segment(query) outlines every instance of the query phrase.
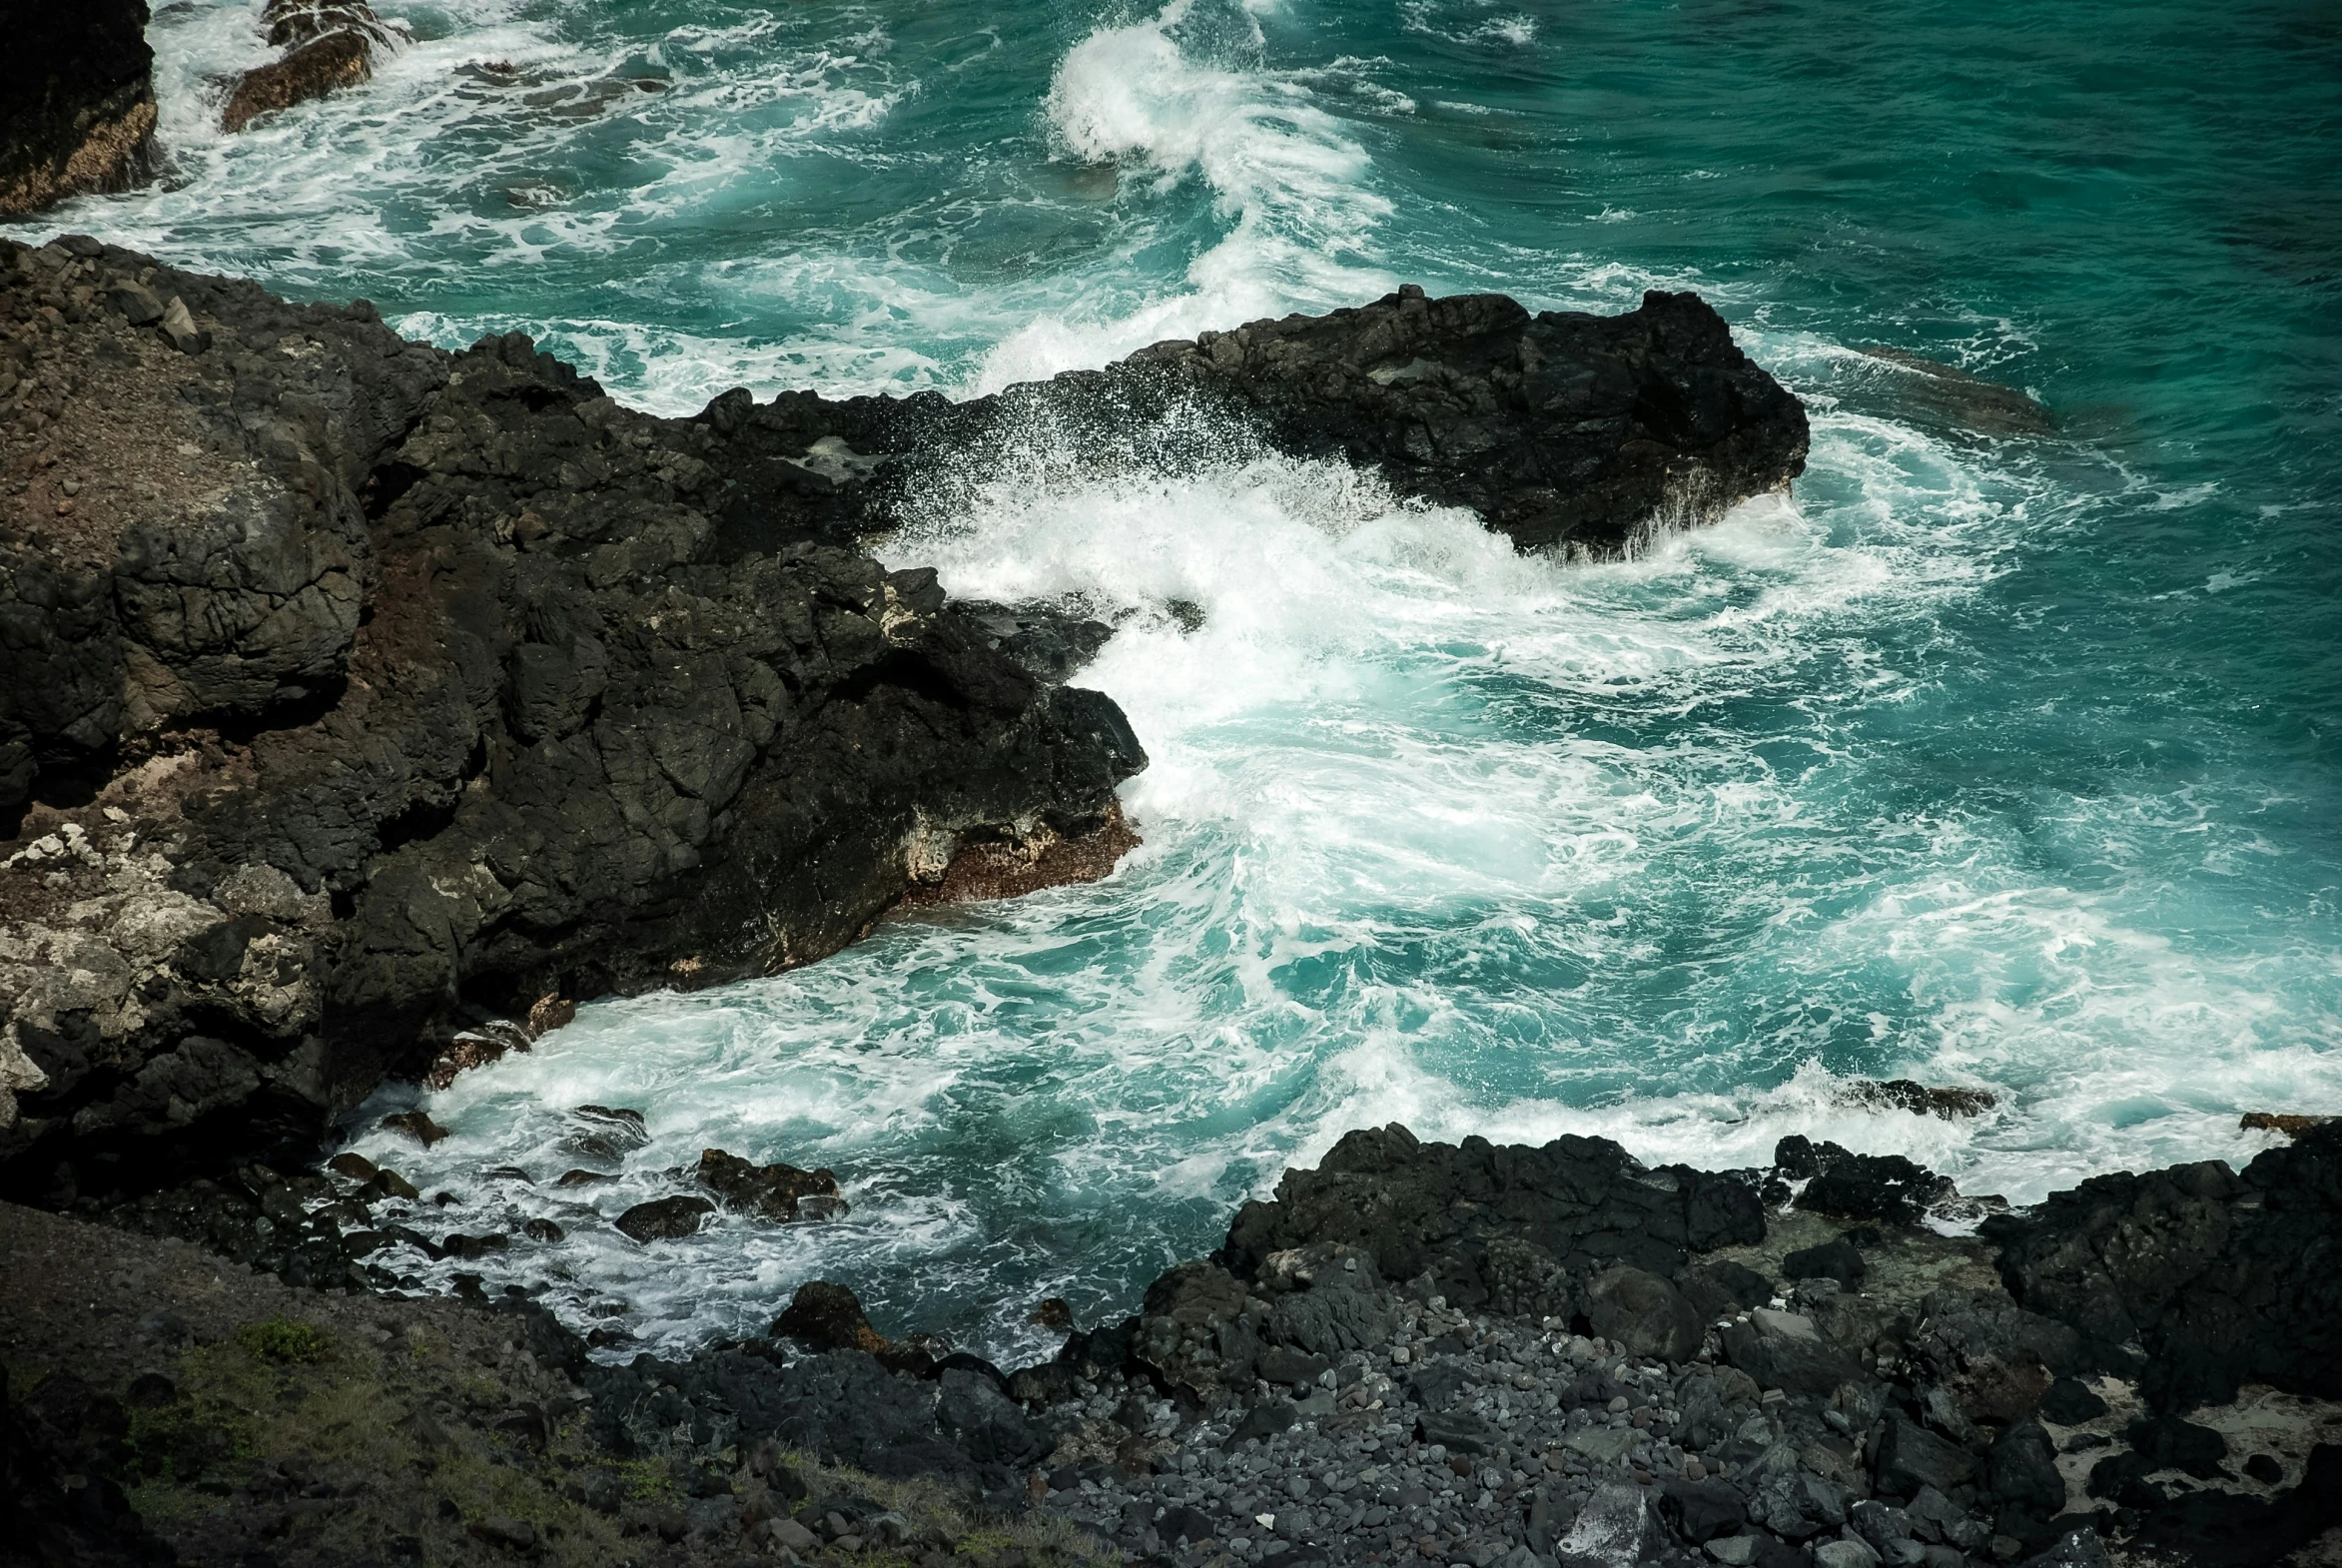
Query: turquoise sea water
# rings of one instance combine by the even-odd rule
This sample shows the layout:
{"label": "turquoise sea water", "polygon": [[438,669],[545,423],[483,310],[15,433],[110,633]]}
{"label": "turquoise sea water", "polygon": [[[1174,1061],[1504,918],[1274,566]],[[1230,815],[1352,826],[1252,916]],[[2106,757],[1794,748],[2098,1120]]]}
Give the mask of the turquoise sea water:
{"label": "turquoise sea water", "polygon": [[[1130,618],[1087,679],[1122,700],[1156,761],[1125,793],[1147,845],[1109,882],[892,926],[838,959],[760,984],[590,1006],[571,1029],[426,1101],[457,1136],[399,1168],[460,1194],[454,1229],[558,1217],[574,1244],[497,1264],[575,1312],[612,1300],[649,1344],[759,1328],[796,1282],[820,1273],[856,1284],[886,1327],[941,1326],[1002,1355],[1034,1347],[1020,1320],[1038,1295],[1121,1311],[1160,1266],[1212,1244],[1233,1205],[1352,1126],[1401,1118],[1423,1136],[1609,1134],[1648,1158],[1747,1164],[1790,1130],[1923,1157],[1977,1189],[2026,1199],[2095,1170],[2255,1152],[2238,1111],[2342,1109],[2342,15],[2329,5],[1911,4],[1178,0],[1167,8],[546,0],[389,4],[417,34],[370,86],[229,140],[211,131],[220,74],[261,57],[250,5],[193,3],[157,18],[172,188],[79,204],[47,220],[319,298],[371,297],[401,330],[445,344],[524,327],[643,406],[684,412],[725,387],[980,391],[1256,316],[1354,303],[1397,285],[1510,292],[1537,307],[1628,309],[1646,287],[1698,288],[1815,412],[1814,463],[1794,494],[1616,564],[1521,559],[1467,516],[1394,507],[1367,476],[1296,463],[1071,477],[1064,463],[969,475],[883,553],[990,598],[1080,593]],[[561,1109],[583,1101],[641,1107],[655,1136],[599,1209],[650,1195],[703,1146],[838,1170],[856,1209],[844,1224],[632,1247],[551,1190],[482,1181],[487,1167],[563,1170]],[[1914,351],[2040,396],[2057,429],[1990,438],[1929,414],[1870,345]],[[1997,1088],[2001,1109],[1959,1126],[1837,1105],[1840,1079],[1888,1073]],[[1163,611],[1176,597],[1207,612],[1192,633]]]}

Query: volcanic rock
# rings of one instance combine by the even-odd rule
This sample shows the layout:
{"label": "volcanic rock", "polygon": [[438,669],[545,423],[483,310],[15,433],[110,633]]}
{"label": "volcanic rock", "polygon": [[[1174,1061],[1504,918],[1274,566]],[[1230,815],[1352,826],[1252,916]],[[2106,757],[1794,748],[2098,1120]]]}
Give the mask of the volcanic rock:
{"label": "volcanic rock", "polygon": [[1495,1146],[1474,1137],[1457,1146],[1421,1143],[1401,1126],[1347,1133],[1314,1171],[1287,1170],[1270,1202],[1248,1202],[1238,1211],[1220,1257],[1239,1276],[1254,1276],[1271,1253],[1317,1242],[1337,1242],[1365,1253],[1385,1278],[1408,1279],[1425,1273],[1449,1300],[1505,1311],[1553,1313],[1574,1307],[1578,1277],[1621,1262],[1663,1276],[1683,1265],[1690,1251],[1763,1238],[1763,1213],[1753,1186],[1743,1177],[1674,1167],[1647,1169],[1609,1141],[1565,1136],[1540,1149]]}
{"label": "volcanic rock", "polygon": [[2342,1125],[2307,1129],[2290,1145],[2262,1153],[2239,1175],[2217,1161],[2094,1178],[2050,1196],[2031,1213],[1993,1218],[1982,1231],[2000,1246],[2001,1271],[2011,1294],[2027,1308],[2070,1324],[2090,1365],[2138,1376],[2142,1390],[2158,1409],[2171,1413],[2229,1400],[2248,1379],[2311,1397],[2342,1398],[2342,1274],[2330,1262],[2342,1253]]}
{"label": "volcanic rock", "polygon": [[707,1200],[689,1196],[674,1196],[633,1205],[620,1214],[615,1223],[618,1229],[638,1242],[684,1237],[696,1233],[716,1206]]}
{"label": "volcanic rock", "polygon": [[[817,1194],[835,1199],[838,1189],[835,1176],[826,1169],[807,1171],[780,1163],[759,1167],[717,1149],[704,1151],[696,1173],[701,1183],[717,1193],[727,1207],[749,1211],[774,1220],[786,1221],[798,1218],[800,1199]],[[824,1204],[824,1218],[845,1211],[841,1200],[833,1210]]]}
{"label": "volcanic rock", "polygon": [[14,6],[10,9],[4,58],[0,58],[0,102],[8,106],[6,136],[0,138],[0,218],[30,213],[77,194],[126,190],[150,175],[157,109],[150,82],[152,52],[144,36],[149,17],[146,0],[76,0],[70,4]]}

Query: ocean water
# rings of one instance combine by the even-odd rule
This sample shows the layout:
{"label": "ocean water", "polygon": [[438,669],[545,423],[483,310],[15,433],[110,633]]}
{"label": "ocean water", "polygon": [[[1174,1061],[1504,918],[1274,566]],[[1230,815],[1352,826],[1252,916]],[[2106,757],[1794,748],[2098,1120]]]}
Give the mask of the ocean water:
{"label": "ocean water", "polygon": [[[1059,1293],[1086,1319],[1126,1310],[1158,1269],[1214,1244],[1233,1206],[1355,1126],[1402,1119],[1422,1137],[1610,1135],[1647,1159],[1752,1164],[1791,1130],[1924,1159],[1975,1190],[2027,1200],[2095,1171],[2256,1153],[2238,1112],[2342,1110],[2342,14],[2329,5],[2010,0],[1853,7],[1802,0],[1278,0],[893,6],[736,0],[388,0],[416,36],[364,88],[227,139],[213,129],[223,74],[262,57],[248,4],[186,0],[155,20],[171,183],[43,219],[318,298],[369,297],[404,332],[447,345],[525,328],[641,406],[680,413],[726,388],[979,392],[1248,318],[1359,302],[1397,285],[1510,292],[1536,308],[1629,309],[1646,287],[1698,288],[1814,412],[1814,460],[1794,493],[1606,564],[1520,557],[1469,516],[1395,504],[1368,473],[1247,457],[1184,471],[1087,472],[1038,441],[1017,465],[962,476],[881,553],[985,598],[1082,595],[1125,627],[1085,678],[1122,702],[1155,760],[1124,794],[1146,844],[1107,882],[895,923],[823,965],[722,991],[598,1002],[541,1046],[416,1100],[455,1135],[425,1156],[362,1126],[353,1146],[455,1197],[445,1224],[478,1232],[549,1214],[571,1240],[470,1266],[666,1348],[759,1329],[806,1277],[853,1283],[888,1330],[929,1326],[1004,1358],[1046,1348],[1025,1313]],[[855,1208],[844,1222],[777,1230],[729,1218],[707,1235],[639,1249],[603,1222],[709,1148],[836,1169]],[[1930,408],[1867,346],[1915,352],[2040,397],[2054,429],[1991,433]],[[638,1107],[652,1137],[611,1186],[558,1190],[570,1106]],[[1958,1124],[1847,1107],[1843,1081],[1870,1074],[1992,1088],[1996,1110]]]}

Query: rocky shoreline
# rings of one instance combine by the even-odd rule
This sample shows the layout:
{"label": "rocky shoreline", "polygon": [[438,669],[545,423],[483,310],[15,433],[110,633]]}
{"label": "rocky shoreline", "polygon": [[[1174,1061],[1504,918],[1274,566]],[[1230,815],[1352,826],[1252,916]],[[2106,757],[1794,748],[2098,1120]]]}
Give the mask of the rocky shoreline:
{"label": "rocky shoreline", "polygon": [[299,305],[79,237],[0,250],[0,1191],[52,1205],[227,1174],[243,1159],[301,1166],[321,1130],[389,1079],[442,1075],[525,1044],[583,997],[720,983],[813,961],[854,940],[887,910],[1103,876],[1135,841],[1114,794],[1146,754],[1111,699],[1067,682],[1110,631],[1080,606],[955,604],[927,569],[885,570],[863,541],[930,513],[962,475],[1039,451],[1043,465],[1226,461],[1276,451],[1373,467],[1400,494],[1475,508],[1527,545],[1588,552],[1624,548],[1656,518],[1696,523],[1801,471],[1806,417],[1696,296],[1655,294],[1624,316],[1533,315],[1500,296],[1430,300],[1414,289],[1332,316],[1259,323],[979,399],[722,395],[689,420],[637,414],[519,336],[451,354],[397,339],[368,306]]}
{"label": "rocky shoreline", "polygon": [[[1646,1169],[1606,1140],[1565,1138],[1541,1149],[1422,1144],[1400,1127],[1358,1132],[1236,1215],[1221,1249],[1158,1278],[1132,1317],[1071,1333],[1055,1360],[1007,1371],[925,1337],[882,1334],[841,1286],[801,1285],[762,1337],[677,1360],[597,1358],[517,1286],[469,1299],[292,1287],[179,1237],[203,1204],[126,1207],[109,1226],[1,1207],[0,1335],[20,1453],[20,1501],[61,1561],[160,1560],[165,1536],[181,1562],[440,1561],[780,1562],[986,1568],[1124,1561],[1201,1568],[1320,1562],[1539,1568],[1712,1563],[1827,1568],[2321,1563],[2342,1561],[2342,1390],[2335,1387],[2333,1261],[2342,1245],[2342,1125],[2325,1124],[2234,1172],[2217,1162],[2096,1179],[1962,1236],[1940,1227],[1967,1201],[1924,1168],[1789,1138],[1766,1171]],[[373,1247],[420,1206],[394,1176],[348,1169],[262,1187],[253,1211],[280,1226],[380,1209]],[[204,1241],[233,1251],[241,1226],[212,1208]],[[353,1398],[385,1403],[385,1416],[332,1423]],[[299,1277],[301,1251],[262,1260]]]}

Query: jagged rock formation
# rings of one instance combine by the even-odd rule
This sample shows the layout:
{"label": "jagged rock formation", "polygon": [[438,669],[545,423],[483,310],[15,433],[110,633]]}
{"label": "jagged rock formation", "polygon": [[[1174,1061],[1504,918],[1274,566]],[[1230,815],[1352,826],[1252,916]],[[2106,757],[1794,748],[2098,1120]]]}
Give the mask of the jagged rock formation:
{"label": "jagged rock formation", "polygon": [[[525,1015],[540,997],[708,983],[813,960],[850,941],[916,884],[944,880],[964,843],[1061,843],[1121,830],[1112,790],[1145,760],[1116,707],[1100,694],[1038,681],[945,602],[931,572],[888,573],[854,549],[799,533],[742,546],[718,520],[745,489],[713,425],[635,415],[521,339],[493,340],[459,357],[398,341],[366,308],[289,307],[250,285],[184,275],[131,254],[75,242],[0,252],[0,318],[9,324],[0,526],[0,806],[26,822],[0,873],[4,1158],[49,1143],[42,1181],[67,1142],[83,1161],[141,1144],[165,1164],[196,1156],[229,1117],[245,1148],[357,1102],[387,1073],[418,1071],[467,1022]],[[163,300],[191,315],[195,354],[136,322]]]}
{"label": "jagged rock formation", "polygon": [[145,180],[149,171],[157,111],[150,83],[152,53],[144,37],[149,18],[146,0],[77,0],[74,4],[12,6],[9,10],[5,51],[0,51],[0,218],[33,212],[76,194],[124,190]]}
{"label": "jagged rock formation", "polygon": [[764,478],[725,519],[733,537],[754,541],[769,527],[867,528],[895,520],[926,470],[899,454],[998,450],[1030,443],[1038,430],[1086,459],[1120,450],[1156,463],[1218,460],[1245,443],[1377,469],[1399,494],[1472,509],[1526,547],[1613,555],[1657,523],[1710,523],[1737,500],[1783,488],[1804,468],[1809,431],[1802,404],[1734,346],[1727,324],[1697,295],[1649,293],[1638,310],[1615,317],[1529,312],[1501,295],[1429,299],[1412,286],[1367,306],[1159,344],[1101,372],[1074,373],[959,404],[933,394],[827,402],[807,392],[760,405],[738,391],[711,403],[709,416]]}
{"label": "jagged rock formation", "polygon": [[2157,1409],[2174,1412],[2233,1399],[2246,1381],[2324,1399],[2342,1399],[2342,1122],[2305,1127],[2293,1144],[2258,1155],[2240,1175],[2219,1161],[2094,1177],[2024,1213],[1989,1220],[1986,1232],[2000,1243],[2007,1287],[2026,1306],[2070,1324],[2081,1336],[2092,1364],[2136,1378]]}

